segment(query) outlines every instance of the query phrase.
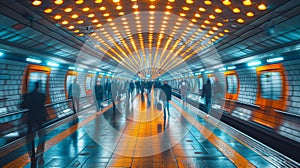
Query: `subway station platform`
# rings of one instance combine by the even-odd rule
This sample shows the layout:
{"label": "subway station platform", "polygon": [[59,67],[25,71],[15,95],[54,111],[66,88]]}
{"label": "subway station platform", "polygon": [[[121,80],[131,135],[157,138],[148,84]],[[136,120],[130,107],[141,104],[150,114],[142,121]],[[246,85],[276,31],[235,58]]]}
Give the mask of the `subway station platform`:
{"label": "subway station platform", "polygon": [[35,159],[30,158],[26,146],[26,138],[21,139],[14,142],[0,152],[0,166],[5,168],[20,167],[91,167],[95,168],[102,167],[227,167],[300,167],[298,163],[220,121],[212,116],[208,116],[203,112],[189,104],[184,106],[179,98],[173,97],[170,103],[170,113],[164,120],[164,113],[160,108],[155,94],[151,92],[151,96],[146,95],[143,97],[139,94],[127,99],[123,96],[116,104],[115,111],[111,102],[105,102],[106,106],[102,110],[97,112],[96,107],[91,107],[78,113],[78,123],[75,116],[71,117],[43,129],[46,135],[39,141],[37,137],[35,140],[38,152]]}

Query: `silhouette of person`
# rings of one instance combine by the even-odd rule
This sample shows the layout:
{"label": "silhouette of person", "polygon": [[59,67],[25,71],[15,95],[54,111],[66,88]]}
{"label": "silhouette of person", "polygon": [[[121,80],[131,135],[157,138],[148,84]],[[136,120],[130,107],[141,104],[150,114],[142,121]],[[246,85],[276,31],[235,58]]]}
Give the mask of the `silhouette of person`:
{"label": "silhouette of person", "polygon": [[[45,94],[39,92],[39,82],[35,82],[35,89],[31,92],[23,95],[23,100],[21,104],[21,108],[25,108],[29,110],[28,111],[26,118],[27,122],[27,138],[26,136],[27,143],[27,148],[30,156],[33,162],[31,167],[35,167],[36,157],[37,156],[42,159],[39,161],[43,161],[44,143],[44,136],[45,132],[42,129],[43,123],[47,121],[49,118],[46,108],[44,105],[46,98]],[[39,144],[37,152],[35,152],[34,140],[36,131],[38,132],[39,140]]]}
{"label": "silhouette of person", "polygon": [[101,104],[103,100],[103,88],[101,84],[100,85],[100,81],[97,81],[97,86],[96,84],[94,89],[95,91],[95,95],[98,106],[98,110],[101,110],[102,108],[102,104]]}
{"label": "silhouette of person", "polygon": [[78,83],[77,84],[77,80],[76,77],[73,81],[73,82],[69,87],[69,91],[68,95],[69,99],[72,99],[73,101],[74,109],[75,113],[79,112],[80,108],[79,102],[80,98],[80,87]]}
{"label": "silhouette of person", "polygon": [[164,85],[161,87],[162,91],[160,93],[160,98],[163,102],[164,106],[164,121],[166,118],[166,108],[168,112],[168,116],[170,116],[169,106],[169,102],[171,99],[172,90],[170,85],[168,85],[168,81],[164,81]]}
{"label": "silhouette of person", "polygon": [[188,88],[185,82],[182,82],[181,87],[180,85],[180,90],[182,102],[183,105],[187,104],[187,96]]}
{"label": "silhouette of person", "polygon": [[210,109],[212,96],[212,88],[211,84],[210,79],[207,79],[207,80],[206,84],[204,84],[202,92],[202,96],[200,97],[205,98],[205,111],[208,115]]}

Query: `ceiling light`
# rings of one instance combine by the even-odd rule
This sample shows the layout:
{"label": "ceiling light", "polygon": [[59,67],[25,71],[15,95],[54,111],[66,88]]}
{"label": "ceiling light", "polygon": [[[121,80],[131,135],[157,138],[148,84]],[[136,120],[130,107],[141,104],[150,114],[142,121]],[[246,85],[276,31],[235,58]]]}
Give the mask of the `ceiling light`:
{"label": "ceiling light", "polygon": [[85,12],[86,12],[90,10],[90,8],[89,7],[85,7],[81,10]]}
{"label": "ceiling light", "polygon": [[[36,59],[30,58],[26,58],[26,61],[28,62],[37,63],[39,64],[43,61]],[[4,53],[0,54],[0,56],[4,55],[2,54]]]}
{"label": "ceiling light", "polygon": [[192,0],[186,0],[186,3],[189,4],[193,4],[195,2]]}
{"label": "ceiling light", "polygon": [[235,13],[240,13],[240,9],[238,8],[234,8],[233,11]]}
{"label": "ceiling light", "polygon": [[172,9],[172,6],[169,5],[165,7],[168,9]]}
{"label": "ceiling light", "polygon": [[205,0],[204,3],[207,5],[211,5],[213,3],[209,0]]}
{"label": "ceiling light", "polygon": [[69,23],[67,20],[65,20],[61,22],[63,23],[61,24],[65,25]]}
{"label": "ceiling light", "polygon": [[247,15],[249,17],[253,17],[254,15],[254,13],[252,12],[247,12],[246,16]]}
{"label": "ceiling light", "polygon": [[268,7],[264,4],[260,4],[258,7],[259,10],[266,10],[267,8]]}
{"label": "ceiling light", "polygon": [[210,20],[211,19],[215,19],[215,16],[213,15],[209,15]]}
{"label": "ceiling light", "polygon": [[80,20],[76,23],[81,24],[85,23],[84,22],[83,20]]}
{"label": "ceiling light", "polygon": [[181,14],[179,15],[183,17],[187,15],[184,13],[180,13]]}
{"label": "ceiling light", "polygon": [[48,8],[44,10],[44,13],[51,13],[53,10],[50,8]]}
{"label": "ceiling light", "polygon": [[59,64],[52,62],[47,62],[48,67],[49,66],[58,67],[59,65]]}
{"label": "ceiling light", "polygon": [[124,12],[119,12],[120,17],[121,16],[125,14]]}
{"label": "ceiling light", "polygon": [[253,4],[252,3],[251,0],[244,0],[243,3],[245,6],[249,6]]}
{"label": "ceiling light", "polygon": [[150,5],[149,8],[151,9],[155,9],[155,5]]}
{"label": "ceiling light", "polygon": [[239,18],[238,20],[237,18],[237,22],[240,23],[244,23],[245,22],[244,19]]}
{"label": "ceiling light", "polygon": [[98,28],[102,26],[102,24],[97,24],[96,27],[98,27]]}
{"label": "ceiling light", "polygon": [[211,22],[207,20],[205,20],[204,23],[206,24],[210,24]]}
{"label": "ceiling light", "polygon": [[197,22],[197,20],[195,19],[191,19],[192,22]]}
{"label": "ceiling light", "polygon": [[212,35],[213,33],[214,35],[214,32],[210,30],[208,33]]}
{"label": "ceiling light", "polygon": [[79,17],[77,14],[74,14],[70,17],[74,19],[75,19]]}
{"label": "ceiling light", "polygon": [[62,18],[62,16],[60,15],[55,15],[54,18],[56,20],[58,20]]}
{"label": "ceiling light", "polygon": [[249,66],[256,66],[261,64],[261,61],[254,61],[247,64]]}
{"label": "ceiling light", "polygon": [[68,29],[72,29],[76,28],[72,25],[68,27]]}
{"label": "ceiling light", "polygon": [[100,21],[97,19],[92,20],[93,23],[98,23]]}
{"label": "ceiling light", "polygon": [[77,4],[82,4],[83,2],[83,0],[78,0],[74,2]]}
{"label": "ceiling light", "polygon": [[219,33],[219,36],[223,37],[225,35],[223,33]]}
{"label": "ceiling light", "polygon": [[107,20],[108,22],[112,21],[112,18],[108,18]]}
{"label": "ceiling light", "polygon": [[213,27],[213,30],[217,31],[219,29],[217,27]]}
{"label": "ceiling light", "polygon": [[228,33],[231,32],[227,29],[225,29],[224,32]]}
{"label": "ceiling light", "polygon": [[182,7],[183,10],[188,11],[190,8],[186,6]]}
{"label": "ceiling light", "polygon": [[267,60],[268,63],[277,62],[282,61],[285,59],[282,57],[275,57],[277,58],[272,58]]}
{"label": "ceiling light", "polygon": [[214,10],[216,11],[214,12],[218,13],[222,13],[222,9],[218,8]]}
{"label": "ceiling light", "polygon": [[171,13],[168,11],[165,12],[166,15],[170,15]]}
{"label": "ceiling light", "polygon": [[119,3],[121,1],[119,0],[113,0],[114,3]]}
{"label": "ceiling light", "polygon": [[67,13],[72,11],[72,8],[68,8],[64,9],[65,13],[66,11]]}
{"label": "ceiling light", "polygon": [[95,0],[95,3],[102,3],[102,0]]}
{"label": "ceiling light", "polygon": [[121,10],[123,7],[120,5],[119,4],[116,8],[117,10]]}
{"label": "ceiling light", "polygon": [[77,29],[78,30],[74,30],[74,33],[77,33],[81,31]]}
{"label": "ceiling light", "polygon": [[108,13],[104,13],[103,16],[106,17],[110,16],[110,14]]}
{"label": "ceiling light", "polygon": [[33,0],[32,3],[32,5],[37,6],[41,5],[42,3],[42,1],[40,0]]}
{"label": "ceiling light", "polygon": [[201,25],[202,28],[206,28],[206,26],[205,25]]}
{"label": "ceiling light", "polygon": [[200,6],[199,11],[204,12],[206,11],[206,9],[202,7],[201,8]]}
{"label": "ceiling light", "polygon": [[61,5],[63,2],[63,0],[55,0],[54,3],[58,5]]}
{"label": "ceiling light", "polygon": [[95,16],[95,14],[88,14],[88,17],[91,18]]}
{"label": "ceiling light", "polygon": [[136,4],[131,7],[134,9],[138,9],[138,5]]}
{"label": "ceiling light", "polygon": [[230,0],[223,0],[223,2],[222,3],[227,6],[230,5],[231,5],[231,4]]}
{"label": "ceiling light", "polygon": [[170,2],[175,2],[175,0],[167,0]]}
{"label": "ceiling light", "polygon": [[107,10],[106,9],[106,7],[102,6],[98,9],[101,11]]}
{"label": "ceiling light", "polygon": [[223,24],[219,22],[218,21],[217,26],[221,26],[219,27],[223,26]]}

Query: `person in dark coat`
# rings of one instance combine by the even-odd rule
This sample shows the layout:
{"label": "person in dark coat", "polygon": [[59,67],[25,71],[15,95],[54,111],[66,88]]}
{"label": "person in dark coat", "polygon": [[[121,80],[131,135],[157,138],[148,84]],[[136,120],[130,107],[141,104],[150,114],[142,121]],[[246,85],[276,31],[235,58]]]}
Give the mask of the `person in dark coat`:
{"label": "person in dark coat", "polygon": [[69,86],[69,91],[68,95],[69,99],[72,99],[73,100],[73,104],[75,113],[78,113],[80,109],[80,103],[79,105],[80,97],[80,87],[78,83],[77,84],[77,79],[75,79],[77,78],[73,79],[73,83]]}
{"label": "person in dark coat", "polygon": [[170,85],[168,85],[168,81],[164,81],[164,85],[161,88],[162,91],[160,93],[160,97],[159,95],[160,99],[164,102],[164,120],[166,117],[166,108],[168,112],[169,117],[170,115],[169,106],[169,102],[171,99],[172,94],[172,90]]}
{"label": "person in dark coat", "polygon": [[[39,92],[39,82],[35,82],[35,89],[31,92],[23,95],[23,100],[21,104],[21,108],[29,109],[28,110],[26,118],[28,128],[27,133],[27,139],[26,137],[27,142],[27,146],[30,157],[34,160],[36,160],[36,154],[34,144],[35,132],[38,131],[39,141],[43,143],[37,143],[41,145],[39,145],[37,153],[39,154],[44,152],[44,142],[43,138],[45,133],[42,129],[43,123],[47,121],[49,118],[46,108],[44,105],[46,100],[46,98],[45,94]],[[41,157],[43,156],[42,154]]]}
{"label": "person in dark coat", "polygon": [[202,95],[202,96],[200,97],[205,98],[205,112],[208,113],[209,113],[210,108],[211,106],[212,92],[212,88],[211,84],[210,79],[207,79],[207,81],[205,85],[203,86]]}
{"label": "person in dark coat", "polygon": [[103,88],[101,84],[100,85],[100,81],[97,81],[97,86],[96,84],[94,89],[95,91],[95,95],[98,106],[98,110],[101,110],[102,108],[102,104],[101,104],[103,100]]}

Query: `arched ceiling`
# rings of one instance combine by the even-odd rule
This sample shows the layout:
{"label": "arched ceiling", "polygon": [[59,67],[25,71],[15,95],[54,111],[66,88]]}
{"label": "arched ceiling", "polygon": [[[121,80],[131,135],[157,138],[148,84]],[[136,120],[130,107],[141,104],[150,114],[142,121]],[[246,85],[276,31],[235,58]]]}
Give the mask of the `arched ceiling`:
{"label": "arched ceiling", "polygon": [[[18,0],[14,2],[7,0],[0,2],[8,8],[22,8],[23,16],[34,23],[38,23],[59,34],[67,32],[66,37],[59,40],[72,48],[59,51],[57,55],[65,55],[73,48],[72,55],[76,55],[84,44],[89,47],[89,54],[112,66],[120,66],[134,73],[150,74],[156,77],[170,70],[179,70],[179,65],[184,64],[193,71],[205,66],[202,57],[210,57],[205,52],[212,47],[222,50],[221,62],[231,61],[252,55],[267,48],[280,44],[280,40],[271,40],[261,48],[253,45],[263,42],[250,37],[265,35],[263,30],[274,26],[272,19],[280,17],[293,4],[298,8],[300,4],[292,0],[196,0],[91,0],[53,0],[49,1],[27,0]],[[279,20],[283,22],[296,16],[290,14],[288,18]],[[244,40],[257,40],[249,45]],[[289,31],[298,31],[298,23],[294,30],[290,27]],[[266,40],[272,36],[266,36],[261,39]],[[220,62],[210,63],[210,66],[216,65]],[[25,10],[31,11],[24,15]]]}

